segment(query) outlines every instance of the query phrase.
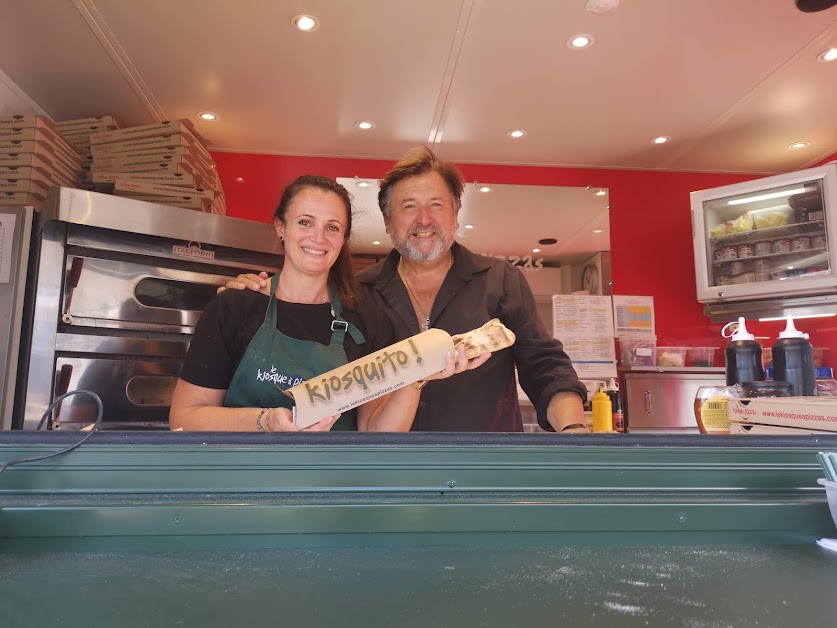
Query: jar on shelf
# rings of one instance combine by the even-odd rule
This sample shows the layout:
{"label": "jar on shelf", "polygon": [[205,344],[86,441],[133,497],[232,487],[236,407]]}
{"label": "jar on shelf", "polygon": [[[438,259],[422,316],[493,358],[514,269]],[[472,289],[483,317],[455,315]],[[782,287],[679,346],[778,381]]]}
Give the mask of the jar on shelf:
{"label": "jar on shelf", "polygon": [[762,240],[754,243],[754,252],[755,256],[762,256],[769,255],[773,253],[773,242],[769,240]]}
{"label": "jar on shelf", "polygon": [[723,246],[720,250],[720,260],[723,261],[733,260],[737,259],[737,248],[734,246],[729,245]]}
{"label": "jar on shelf", "polygon": [[737,246],[737,255],[739,259],[749,258],[754,256],[754,248],[752,244],[748,243],[744,243]]}
{"label": "jar on shelf", "polygon": [[776,254],[788,253],[792,251],[792,244],[790,238],[780,238],[773,241],[773,253]]}
{"label": "jar on shelf", "polygon": [[807,236],[801,235],[803,236],[797,236],[793,238],[791,243],[792,247],[792,251],[803,251],[811,249],[811,238]]}

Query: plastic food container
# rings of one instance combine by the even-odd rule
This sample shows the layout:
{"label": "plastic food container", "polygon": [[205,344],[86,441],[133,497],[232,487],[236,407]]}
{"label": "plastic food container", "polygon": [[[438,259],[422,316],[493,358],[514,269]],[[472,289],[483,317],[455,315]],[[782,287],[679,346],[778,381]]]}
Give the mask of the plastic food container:
{"label": "plastic food container", "polygon": [[827,499],[832,518],[837,528],[837,483],[829,481],[823,478],[821,478],[816,481],[821,485],[825,487]]}
{"label": "plastic food container", "polygon": [[697,367],[710,367],[714,365],[714,357],[718,347],[692,347],[687,350],[686,362],[688,366]]}
{"label": "plastic food container", "polygon": [[685,366],[686,356],[688,349],[687,347],[673,347],[665,346],[663,347],[657,347],[656,360],[657,366],[676,367],[681,367]]}
{"label": "plastic food container", "polygon": [[643,337],[619,337],[621,364],[624,366],[654,366],[656,363],[656,336],[645,336]]}
{"label": "plastic food container", "polygon": [[815,367],[819,367],[823,366],[823,359],[825,348],[821,347],[814,347],[813,352],[813,362]]}

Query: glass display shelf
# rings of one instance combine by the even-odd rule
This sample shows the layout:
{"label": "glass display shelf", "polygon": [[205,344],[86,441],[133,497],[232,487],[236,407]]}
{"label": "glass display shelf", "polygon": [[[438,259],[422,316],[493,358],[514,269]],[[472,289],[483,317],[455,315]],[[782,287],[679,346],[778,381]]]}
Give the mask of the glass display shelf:
{"label": "glass display shelf", "polygon": [[800,223],[793,223],[781,226],[769,227],[713,236],[709,238],[710,243],[718,245],[725,245],[751,242],[802,235],[816,235],[824,233],[824,222],[822,220]]}

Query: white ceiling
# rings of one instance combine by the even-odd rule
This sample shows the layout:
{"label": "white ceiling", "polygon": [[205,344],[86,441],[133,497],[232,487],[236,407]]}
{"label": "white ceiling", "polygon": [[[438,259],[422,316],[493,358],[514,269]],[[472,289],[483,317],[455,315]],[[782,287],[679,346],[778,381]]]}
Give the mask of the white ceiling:
{"label": "white ceiling", "polygon": [[[618,8],[602,16],[585,11],[583,0],[0,0],[0,78],[22,102],[32,102],[58,120],[114,113],[128,125],[185,117],[195,120],[199,110],[219,113],[219,121],[196,123],[216,150],[395,159],[414,144],[431,143],[444,158],[458,162],[760,173],[776,173],[806,167],[837,151],[837,62],[817,63],[817,54],[837,44],[837,8],[809,14],[796,10],[793,0],[621,0]],[[318,30],[306,34],[292,29],[290,18],[304,12],[320,19]],[[564,43],[576,33],[592,33],[596,43],[587,50],[571,51]],[[353,123],[368,119],[375,122],[375,129],[362,133]],[[526,129],[527,136],[515,141],[505,134],[512,128]],[[800,140],[812,142],[806,150],[790,151],[787,145]],[[649,142],[657,134],[673,137],[662,147]]]}

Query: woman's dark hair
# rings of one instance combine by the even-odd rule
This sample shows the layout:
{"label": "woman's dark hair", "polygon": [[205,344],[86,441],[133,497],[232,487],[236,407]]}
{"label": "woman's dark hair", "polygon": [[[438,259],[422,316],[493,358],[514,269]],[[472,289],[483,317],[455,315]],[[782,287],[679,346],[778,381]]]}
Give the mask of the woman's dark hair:
{"label": "woman's dark hair", "polygon": [[335,262],[329,271],[329,284],[335,288],[342,304],[348,308],[354,308],[358,301],[358,290],[351,264],[349,241],[351,235],[352,219],[351,197],[345,187],[330,178],[317,175],[303,175],[296,179],[285,188],[278,206],[274,213],[274,218],[285,224],[289,206],[299,193],[306,189],[317,189],[333,193],[338,196],[345,206],[347,218],[344,243]]}

